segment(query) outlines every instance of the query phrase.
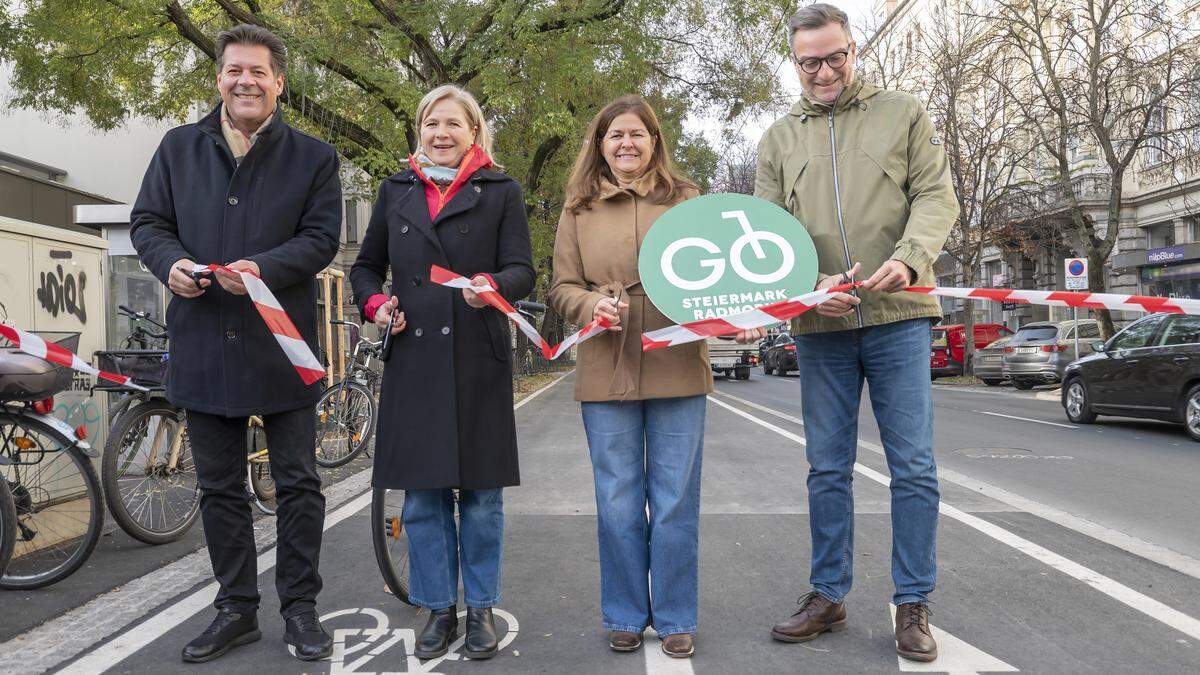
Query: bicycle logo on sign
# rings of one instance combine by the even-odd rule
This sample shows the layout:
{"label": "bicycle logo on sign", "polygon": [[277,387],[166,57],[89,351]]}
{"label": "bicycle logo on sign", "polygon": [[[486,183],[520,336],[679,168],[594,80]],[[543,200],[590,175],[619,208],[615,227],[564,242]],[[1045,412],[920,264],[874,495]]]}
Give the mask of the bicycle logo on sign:
{"label": "bicycle logo on sign", "polygon": [[[770,284],[780,281],[791,273],[795,264],[795,253],[784,237],[774,232],[753,229],[743,210],[721,212],[722,219],[735,219],[744,233],[735,240],[729,250],[728,264],[738,276],[751,283]],[[669,283],[683,290],[696,291],[707,289],[718,283],[726,273],[726,259],[722,257],[708,258],[699,261],[699,266],[711,270],[701,279],[685,279],[676,272],[674,262],[677,254],[685,248],[698,248],[712,255],[719,256],[723,254],[721,248],[710,240],[700,237],[687,237],[672,242],[663,252],[660,263],[662,273]],[[782,261],[777,269],[768,273],[757,273],[749,269],[743,259],[744,249],[749,246],[757,260],[764,260],[767,256],[762,242],[773,244],[782,254]]]}

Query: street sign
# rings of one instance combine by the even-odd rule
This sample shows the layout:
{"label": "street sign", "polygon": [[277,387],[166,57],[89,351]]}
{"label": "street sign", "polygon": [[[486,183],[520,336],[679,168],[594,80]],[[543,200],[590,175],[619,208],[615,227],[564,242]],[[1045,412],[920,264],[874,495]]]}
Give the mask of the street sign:
{"label": "street sign", "polygon": [[639,273],[643,287],[653,303],[665,316],[678,323],[726,316],[812,291],[815,285],[818,267],[817,254],[811,238],[800,222],[783,209],[762,199],[740,194],[714,194],[687,200],[673,207],[657,219],[645,237],[639,252]]}
{"label": "street sign", "polygon": [[1001,307],[1002,311],[1012,311],[1017,310],[1021,303],[1009,302],[1002,302]]}
{"label": "street sign", "polygon": [[1067,290],[1075,291],[1088,289],[1088,260],[1085,258],[1068,258],[1064,260],[1065,274],[1065,286]]}

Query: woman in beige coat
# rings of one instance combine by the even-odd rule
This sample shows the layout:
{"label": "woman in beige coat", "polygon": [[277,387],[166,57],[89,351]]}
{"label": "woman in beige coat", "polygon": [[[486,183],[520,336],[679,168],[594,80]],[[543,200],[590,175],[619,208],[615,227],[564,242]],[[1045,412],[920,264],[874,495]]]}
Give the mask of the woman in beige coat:
{"label": "woman in beige coat", "polygon": [[[694,652],[693,634],[697,626],[700,477],[706,395],[712,391],[712,377],[704,342],[642,353],[641,334],[672,324],[650,301],[640,283],[637,252],[652,223],[671,206],[699,194],[695,184],[674,170],[655,113],[643,99],[631,95],[611,102],[593,118],[570,179],[555,242],[554,278],[548,301],[565,319],[580,325],[602,316],[614,324],[609,331],[579,345],[575,392],[581,407],[593,468],[597,505],[603,624],[613,651],[631,652],[641,647],[644,628],[653,625],[668,656],[686,658]],[[761,331],[747,331],[737,337],[743,342],[761,337]]]}

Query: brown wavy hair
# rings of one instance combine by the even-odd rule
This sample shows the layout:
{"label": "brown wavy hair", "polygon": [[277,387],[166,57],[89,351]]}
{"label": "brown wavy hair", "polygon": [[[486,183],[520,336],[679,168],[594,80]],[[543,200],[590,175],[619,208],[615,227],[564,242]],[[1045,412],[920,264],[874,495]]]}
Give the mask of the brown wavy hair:
{"label": "brown wavy hair", "polygon": [[635,113],[655,140],[651,160],[646,172],[654,177],[654,186],[649,196],[657,205],[677,201],[686,189],[698,190],[697,184],[674,168],[656,113],[641,96],[627,95],[610,102],[594,116],[589,125],[583,145],[577,157],[566,188],[566,208],[574,214],[589,208],[599,195],[601,177],[615,185],[617,181],[602,154],[603,138],[616,117],[626,113]]}

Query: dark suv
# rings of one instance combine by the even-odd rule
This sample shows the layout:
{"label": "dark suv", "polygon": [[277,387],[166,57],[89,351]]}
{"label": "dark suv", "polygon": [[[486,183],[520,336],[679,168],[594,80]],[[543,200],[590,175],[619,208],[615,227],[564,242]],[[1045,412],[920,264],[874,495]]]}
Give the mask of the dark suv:
{"label": "dark suv", "polygon": [[1136,321],[1104,343],[1092,343],[1094,353],[1070,364],[1064,372],[1062,402],[1068,418],[1075,423],[1092,423],[1098,414],[1160,419],[1184,424],[1192,440],[1200,441],[1200,316],[1154,314]]}

